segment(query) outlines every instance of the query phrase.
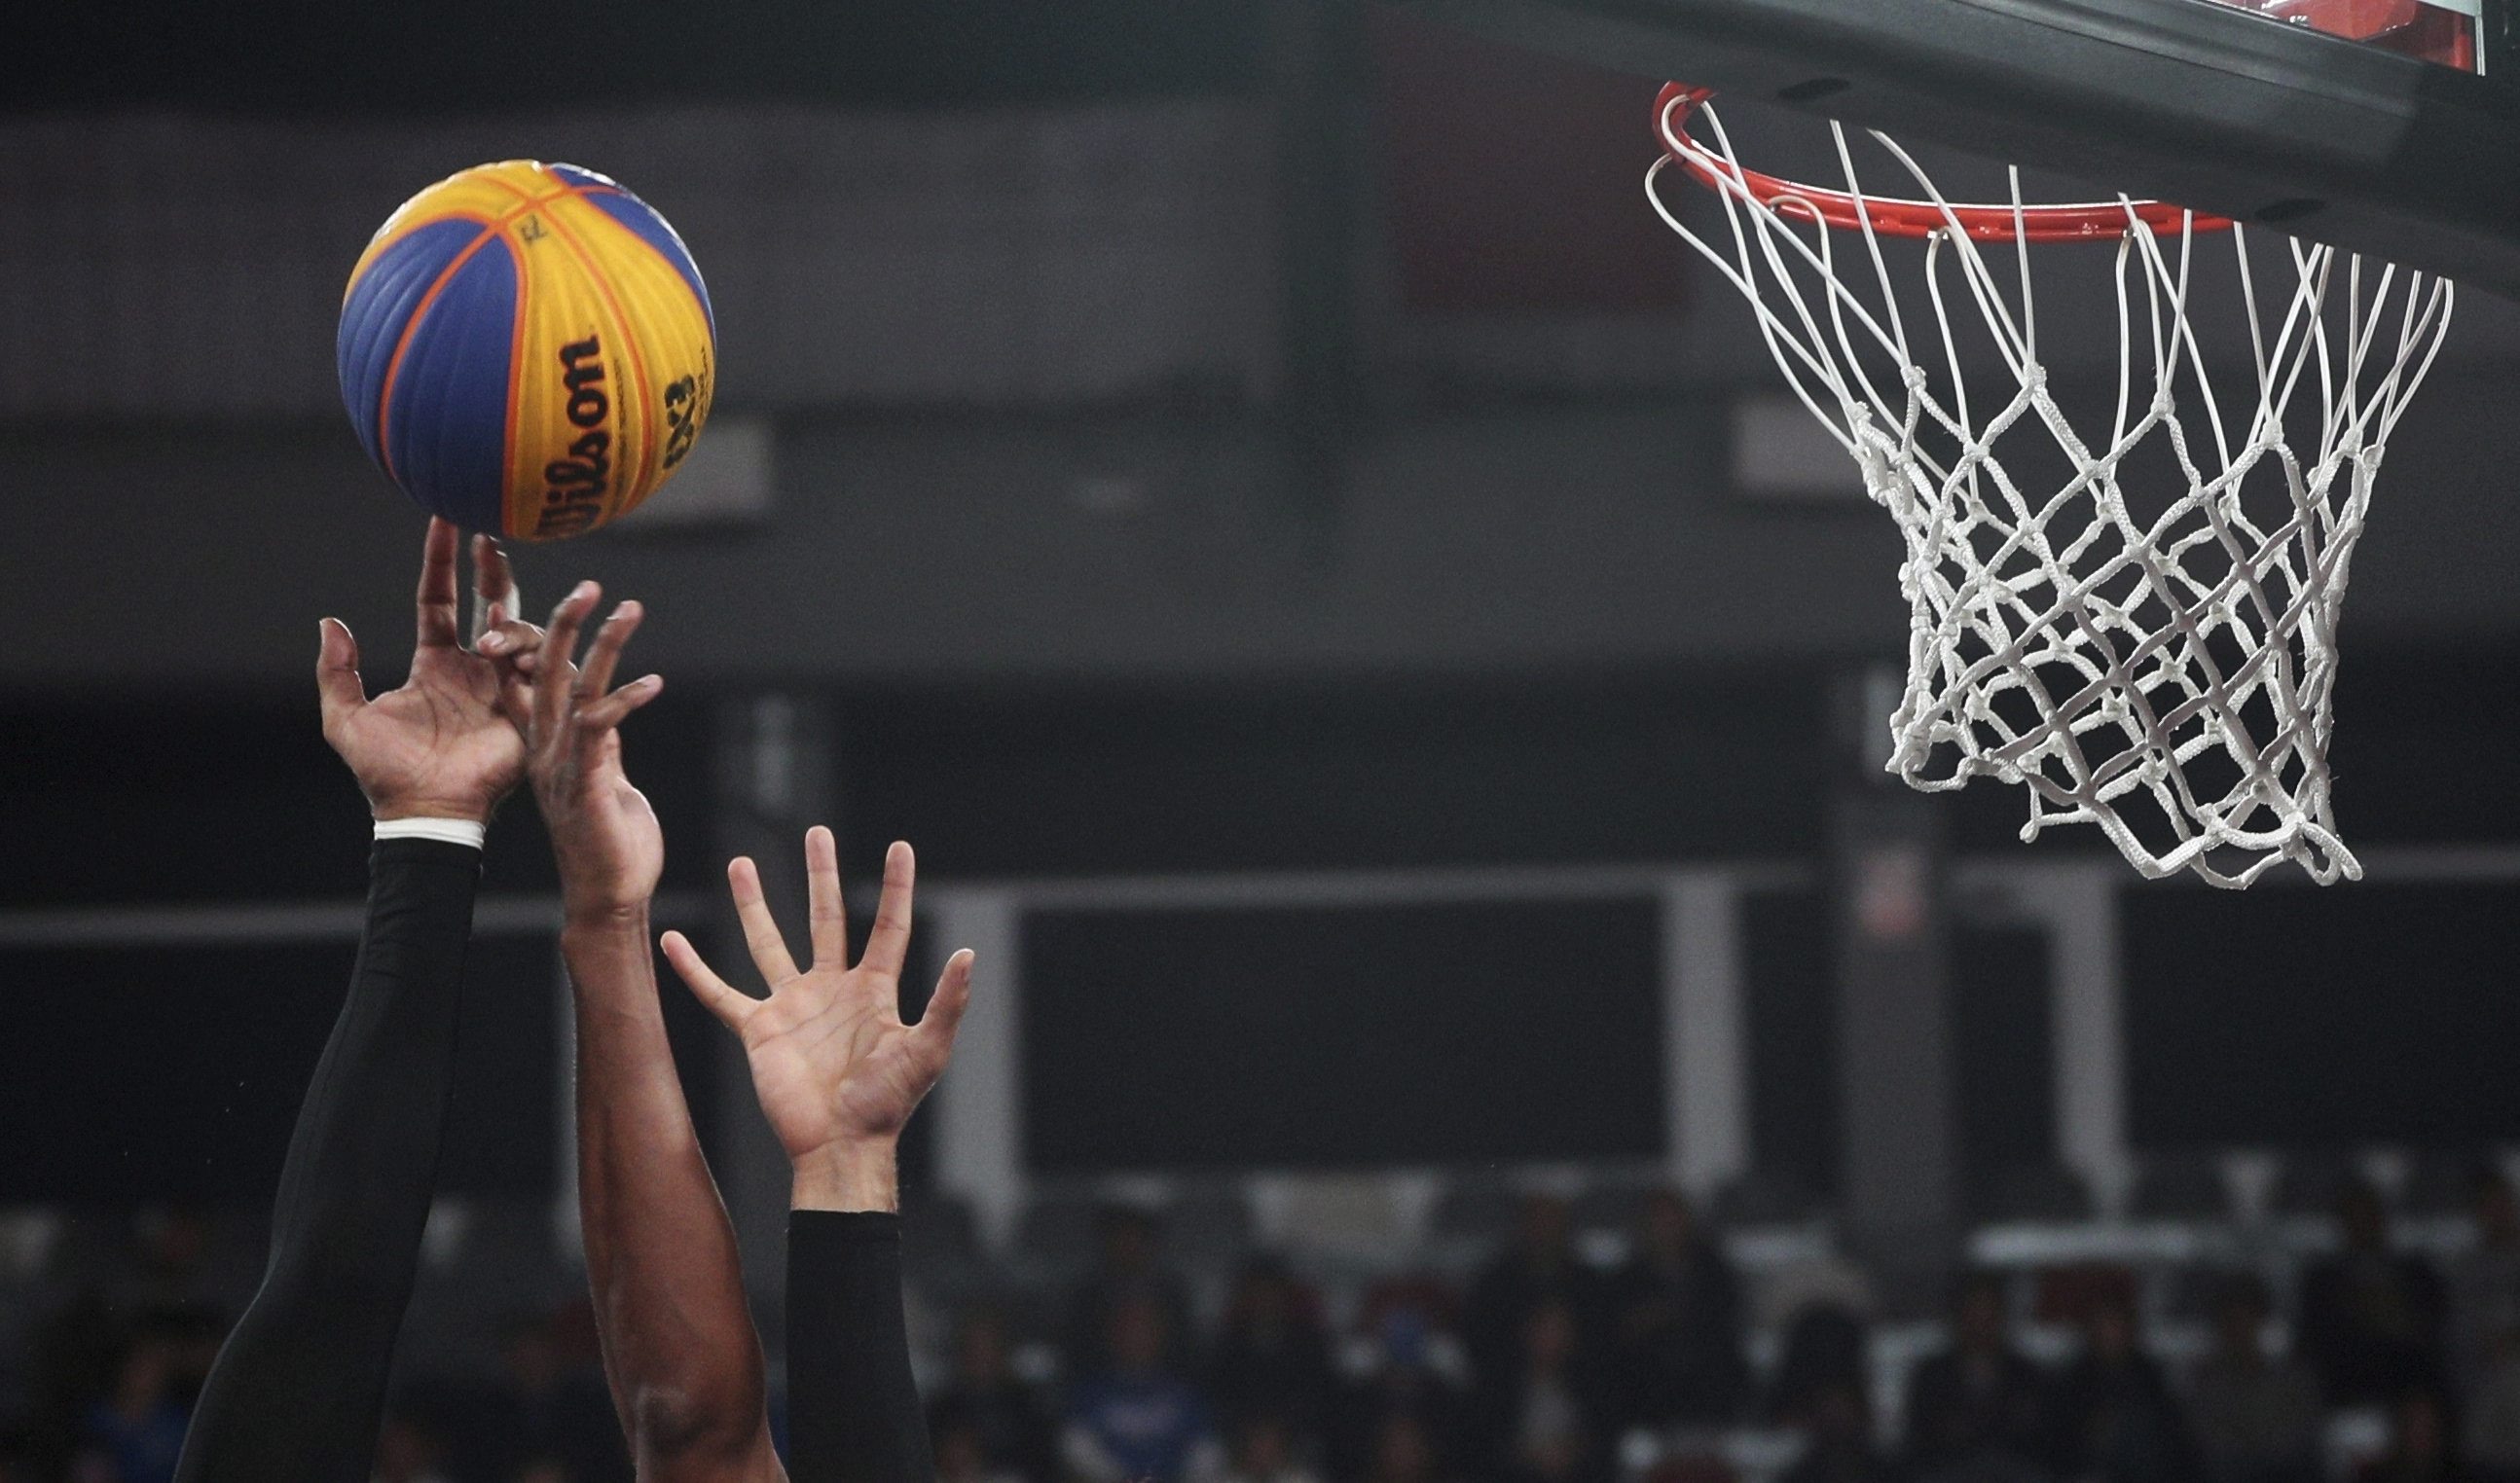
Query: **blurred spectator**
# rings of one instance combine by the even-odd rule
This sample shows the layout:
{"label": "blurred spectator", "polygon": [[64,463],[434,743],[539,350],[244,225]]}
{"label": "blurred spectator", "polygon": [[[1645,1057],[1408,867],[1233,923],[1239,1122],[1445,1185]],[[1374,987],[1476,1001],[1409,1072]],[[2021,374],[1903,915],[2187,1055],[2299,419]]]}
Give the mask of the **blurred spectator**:
{"label": "blurred spectator", "polygon": [[2287,1356],[2270,1354],[2265,1337],[2272,1304],[2265,1283],[2252,1275],[2235,1275],[2216,1293],[2213,1311],[2213,1348],[2197,1367],[2192,1385],[2192,1414],[2203,1470],[2210,1483],[2313,1483],[2318,1473],[2319,1411],[2318,1382],[2307,1367]]}
{"label": "blurred spectator", "polygon": [[2447,1277],[2459,1384],[2470,1389],[2483,1384],[2499,1358],[2505,1336],[2520,1328],[2520,1204],[2506,1176],[2488,1163],[2475,1169],[2470,1191],[2476,1244],[2452,1261]]}
{"label": "blurred spectator", "polygon": [[1636,1483],[1738,1483],[1738,1476],[1731,1464],[1720,1455],[1702,1452],[1684,1452],[1663,1457],[1636,1476]]}
{"label": "blurred spectator", "polygon": [[379,1433],[373,1483],[449,1483],[447,1475],[438,1469],[445,1447],[439,1438],[417,1418],[397,1413],[386,1417]]}
{"label": "blurred spectator", "polygon": [[1485,1391],[1484,1420],[1503,1433],[1489,1455],[1496,1475],[1522,1483],[1572,1483],[1606,1475],[1612,1441],[1583,1354],[1575,1314],[1563,1301],[1546,1301],[1533,1308],[1526,1319],[1524,1340],[1509,1387]]}
{"label": "blurred spectator", "polygon": [[120,1311],[210,1311],[215,1315],[242,1308],[261,1275],[249,1258],[240,1259],[235,1238],[223,1239],[220,1226],[205,1212],[189,1204],[147,1207],[132,1214],[127,1229],[128,1244],[112,1258],[107,1284],[108,1299]]}
{"label": "blurred spectator", "polygon": [[1447,1467],[1433,1438],[1416,1415],[1396,1411],[1382,1418],[1369,1440],[1367,1466],[1359,1476],[1363,1483],[1447,1483],[1457,1475]]}
{"label": "blurred spectator", "polygon": [[1832,1250],[1803,1253],[1780,1266],[1767,1269],[1752,1286],[1746,1315],[1750,1326],[1786,1330],[1806,1311],[1823,1307],[1862,1317],[1875,1312],[1877,1304],[1869,1274],[1846,1254]]}
{"label": "blurred spectator", "polygon": [[1230,1465],[1224,1483],[1321,1483],[1317,1475],[1297,1460],[1294,1430],[1283,1416],[1266,1413],[1249,1413],[1233,1425]]}
{"label": "blurred spectator", "polygon": [[2039,1368],[2013,1348],[2008,1334],[2003,1284],[1996,1274],[1976,1273],[1961,1281],[1954,1302],[1950,1346],[1916,1366],[1908,1383],[1906,1439],[1911,1461],[1919,1477],[1956,1476],[1986,1479],[2041,1476],[2037,1463],[2046,1439],[2045,1379]]}
{"label": "blurred spectator", "polygon": [[[1387,1445],[1423,1451],[1425,1470],[1448,1478],[1459,1475],[1466,1424],[1466,1401],[1459,1379],[1461,1359],[1440,1326],[1441,1294],[1423,1284],[1389,1284],[1370,1296],[1362,1318],[1368,1328],[1363,1375],[1340,1395],[1335,1405],[1330,1435],[1330,1463],[1335,1477],[1355,1478],[1378,1472],[1385,1462],[1380,1451]],[[1392,1443],[1389,1428],[1395,1419],[1410,1422],[1412,1437],[1404,1443]]]}
{"label": "blurred spectator", "polygon": [[2139,1324],[2130,1286],[2095,1291],[2081,1315],[2083,1350],[2058,1378],[2051,1410],[2056,1438],[2052,1457],[2060,1478],[2092,1483],[2185,1483],[2197,1474],[2194,1450],[2186,1419],[2158,1365],[2141,1349]]}
{"label": "blurred spectator", "polygon": [[1787,1420],[1803,1438],[1803,1452],[1779,1478],[1778,1483],[1893,1483],[1898,1474],[1876,1448],[1869,1401],[1864,1388],[1843,1379],[1831,1379],[1805,1394]]}
{"label": "blurred spectator", "polygon": [[984,1432],[968,1412],[949,1407],[941,1411],[931,1407],[930,1419],[936,1483],[1051,1483],[1049,1473],[1031,1473],[1002,1465],[991,1457]]}
{"label": "blurred spectator", "polygon": [[[1458,1382],[1467,1383],[1467,1361],[1458,1337],[1462,1323],[1460,1295],[1443,1279],[1420,1272],[1381,1280],[1370,1285],[1360,1299],[1356,1313],[1357,1332],[1377,1343],[1407,1329],[1423,1340],[1425,1360]],[[1396,1319],[1401,1327],[1390,1326]]]}
{"label": "blurred spectator", "polygon": [[1112,1311],[1102,1348],[1109,1364],[1075,1386],[1061,1450],[1070,1470],[1090,1483],[1171,1483],[1215,1477],[1223,1463],[1208,1404],[1199,1392],[1167,1368],[1167,1318],[1157,1298],[1145,1294],[1120,1301]]}
{"label": "blurred spectator", "polygon": [[10,1424],[0,1426],[0,1483],[37,1483],[38,1476],[50,1476],[41,1442],[30,1428]]}
{"label": "blurred spectator", "polygon": [[539,1458],[557,1460],[577,1483],[607,1483],[629,1474],[608,1394],[591,1358],[573,1338],[574,1309],[548,1314],[513,1313],[500,1324],[500,1372],[495,1384],[461,1387],[434,1408],[452,1441],[450,1466],[464,1479],[508,1479]]}
{"label": "blurred spectator", "polygon": [[1261,1255],[1245,1263],[1226,1307],[1210,1369],[1212,1396],[1231,1426],[1249,1416],[1277,1417],[1300,1436],[1317,1436],[1325,1423],[1332,1383],[1328,1339],[1316,1295],[1294,1280],[1282,1259]]}
{"label": "blurred spectator", "polygon": [[1573,1246],[1571,1215],[1563,1199],[1536,1192],[1523,1199],[1515,1240],[1477,1274],[1464,1309],[1463,1331],[1476,1387],[1484,1394],[1515,1389],[1533,1313],[1548,1304],[1564,1308],[1574,1328],[1579,1349],[1592,1349],[1606,1303],[1602,1276],[1580,1260]]}
{"label": "blurred spectator", "polygon": [[1055,1475],[1057,1420],[1047,1396],[1014,1372],[1003,1317],[992,1309],[976,1308],[966,1315],[956,1334],[954,1371],[949,1381],[932,1395],[928,1409],[930,1432],[941,1440],[951,1429],[965,1431],[978,1451],[977,1470],[990,1475],[1012,1475],[1045,1483]]}
{"label": "blurred spectator", "polygon": [[1642,1215],[1633,1256],[1612,1280],[1610,1288],[1623,1421],[1633,1424],[1723,1424],[1735,1418],[1742,1407],[1749,1376],[1741,1343],[1739,1283],[1718,1241],[1698,1228],[1690,1202],[1674,1191],[1651,1194]]}
{"label": "blurred spectator", "polygon": [[29,1369],[30,1418],[50,1455],[65,1454],[82,1441],[89,1410],[112,1384],[127,1341],[101,1290],[90,1284],[79,1289],[35,1326]]}
{"label": "blurred spectator", "polygon": [[1863,1398],[1871,1395],[1868,1359],[1869,1337],[1867,1323],[1854,1309],[1832,1301],[1818,1301],[1799,1308],[1786,1325],[1782,1351],[1767,1407],[1769,1417],[1783,1425],[1796,1425],[1826,1391],[1843,1388]]}
{"label": "blurred spectator", "polygon": [[2357,1473],[2357,1483],[2457,1483],[2464,1475],[2452,1455],[2446,1408],[2438,1394],[2416,1388],[2402,1394],[2391,1408],[2392,1437],[2388,1453]]}
{"label": "blurred spectator", "polygon": [[112,1483],[171,1483],[190,1414],[174,1393],[178,1354],[176,1337],[160,1326],[150,1326],[133,1335],[116,1356],[107,1393],[90,1407],[83,1421],[84,1450],[91,1464],[110,1466]]}
{"label": "blurred spectator", "polygon": [[2475,1387],[2468,1393],[2462,1428],[2463,1460],[2470,1474],[2484,1483],[2520,1483],[2520,1326],[2504,1331]]}
{"label": "blurred spectator", "polygon": [[2366,1183],[2353,1182],[2341,1193],[2336,1207],[2343,1250],[2311,1266],[2302,1280],[2299,1353],[2318,1376],[2326,1404],[2332,1407],[2387,1403],[2412,1389],[2438,1390],[2443,1380],[2444,1293],[2440,1279],[2422,1258],[2389,1250],[2387,1216],[2378,1195]]}
{"label": "blurred spectator", "polygon": [[1187,1287],[1162,1260],[1159,1222],[1151,1212],[1117,1203],[1103,1207],[1097,1215],[1097,1255],[1095,1264],[1070,1300],[1060,1344],[1072,1371],[1091,1375],[1108,1368],[1113,1358],[1105,1348],[1114,1315],[1124,1306],[1140,1301],[1153,1302],[1161,1311],[1167,1334],[1166,1363],[1186,1370],[1191,1357],[1185,1352],[1195,1336]]}

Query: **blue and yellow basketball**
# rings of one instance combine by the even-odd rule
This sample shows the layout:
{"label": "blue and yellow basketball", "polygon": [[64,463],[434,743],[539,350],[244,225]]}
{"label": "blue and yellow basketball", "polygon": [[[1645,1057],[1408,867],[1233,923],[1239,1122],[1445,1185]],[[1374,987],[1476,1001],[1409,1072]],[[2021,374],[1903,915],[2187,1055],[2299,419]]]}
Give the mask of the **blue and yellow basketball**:
{"label": "blue and yellow basketball", "polygon": [[467,169],[418,194],[388,218],[356,263],[345,293],[336,348],[341,394],[356,431],[377,465],[421,506],[467,528],[529,541],[575,535],[629,512],[660,486],[689,453],[710,410],[713,387],[713,319],[705,287],[682,241],[658,213],[608,177],[570,165],[513,160]]}

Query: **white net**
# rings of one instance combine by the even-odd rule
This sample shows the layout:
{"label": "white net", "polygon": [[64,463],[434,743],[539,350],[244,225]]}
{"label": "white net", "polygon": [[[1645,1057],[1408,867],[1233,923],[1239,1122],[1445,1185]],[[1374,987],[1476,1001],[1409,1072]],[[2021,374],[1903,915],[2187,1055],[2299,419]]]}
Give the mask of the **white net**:
{"label": "white net", "polygon": [[[2055,252],[2058,264],[2111,276],[2118,315],[2113,396],[2104,361],[2090,384],[2061,395],[2041,357],[2030,262],[2039,208],[2023,205],[2017,170],[2006,206],[1954,206],[1897,143],[1873,133],[1940,227],[1917,244],[1877,234],[1844,128],[1829,126],[1862,223],[1840,236],[1794,188],[1763,198],[1711,108],[1698,109],[1693,139],[1676,104],[1663,112],[1664,143],[1722,202],[1722,227],[1692,228],[1659,160],[1646,183],[1655,211],[1742,293],[1791,389],[1855,460],[1870,498],[1894,515],[1907,546],[1899,580],[1912,607],[1909,666],[1888,769],[1920,789],[1952,789],[1982,774],[2028,786],[2026,841],[2055,823],[2092,823],[2147,877],[2191,871],[2215,884],[2241,888],[2286,858],[2323,884],[2362,871],[2335,831],[2327,758],[2340,600],[2388,435],[2441,346],[2452,302],[2449,282],[2301,241],[2289,241],[2260,315],[2260,277],[2240,229],[2175,213],[2155,230],[2123,199],[2126,231]],[[2224,253],[2214,304],[2236,297],[2247,327],[2217,393],[2189,308]]]}

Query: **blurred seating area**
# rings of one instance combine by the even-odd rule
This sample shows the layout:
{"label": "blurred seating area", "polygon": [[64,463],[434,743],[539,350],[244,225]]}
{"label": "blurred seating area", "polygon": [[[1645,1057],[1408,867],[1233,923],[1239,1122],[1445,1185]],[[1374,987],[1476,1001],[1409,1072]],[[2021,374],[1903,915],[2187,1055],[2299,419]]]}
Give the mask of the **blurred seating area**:
{"label": "blurred seating area", "polygon": [[[1842,1243],[1822,1199],[1787,1179],[1754,1175],[1694,1202],[1640,1171],[1549,1169],[1055,1183],[993,1214],[933,1191],[904,1209],[913,1324],[941,1478],[950,1483],[2145,1483],[2520,1478],[2520,1209],[2504,1160],[2409,1154],[2193,1154],[2149,1158],[2124,1188],[2096,1195],[2062,1169],[2011,1171],[1982,1182],[1955,1276],[1934,1291],[1890,1291]],[[169,1476],[192,1391],[255,1281],[263,1233],[251,1212],[27,1210],[0,1217],[0,1482],[156,1483]],[[626,1478],[567,1230],[547,1208],[445,1203],[431,1221],[423,1288],[407,1326],[380,1483],[584,1483]]]}

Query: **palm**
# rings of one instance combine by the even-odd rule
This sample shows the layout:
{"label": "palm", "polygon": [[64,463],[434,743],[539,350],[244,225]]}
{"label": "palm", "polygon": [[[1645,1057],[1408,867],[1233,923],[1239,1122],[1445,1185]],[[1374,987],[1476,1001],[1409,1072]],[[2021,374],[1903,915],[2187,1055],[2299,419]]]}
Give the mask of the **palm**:
{"label": "palm", "polygon": [[604,624],[581,664],[573,659],[581,627],[602,595],[593,583],[583,583],[556,608],[548,633],[535,637],[531,691],[509,690],[509,705],[523,723],[526,767],[560,867],[563,897],[569,910],[605,913],[644,910],[661,876],[663,845],[660,827],[646,797],[625,776],[619,726],[624,718],[658,693],[659,679],[652,674],[612,691],[608,688],[621,652],[644,615],[639,604],[624,602]]}
{"label": "palm", "polygon": [[759,1102],[791,1160],[839,1146],[884,1143],[896,1137],[945,1068],[968,995],[970,955],[960,952],[950,960],[921,1022],[905,1025],[899,1011],[899,982],[910,936],[913,861],[908,845],[896,844],[887,852],[883,891],[862,962],[850,967],[835,848],[830,831],[818,828],[808,833],[807,857],[813,965],[797,968],[763,897],[758,873],[749,859],[733,861],[729,874],[736,906],[754,961],[772,992],[755,1001],[719,978],[679,932],[664,934],[664,951],[685,981],[743,1042]]}
{"label": "palm", "polygon": [[[524,682],[460,643],[456,618],[459,531],[443,519],[431,519],[426,540],[417,600],[417,641],[407,679],[400,688],[369,700],[358,671],[359,647],[346,625],[330,618],[323,623],[317,677],[325,736],[352,770],[380,819],[429,816],[484,820],[524,774],[525,749],[513,707]],[[478,596],[493,614],[514,596],[505,559],[485,537],[473,548]]]}
{"label": "palm", "polygon": [[565,881],[600,880],[631,902],[651,897],[661,875],[663,852],[661,829],[646,795],[628,781],[622,766],[619,734],[608,731],[583,759],[563,749],[536,780],[538,800]]}
{"label": "palm", "polygon": [[472,799],[494,801],[513,789],[523,774],[525,755],[523,739],[500,710],[500,678],[491,660],[459,649],[425,648],[417,653],[406,685],[376,698],[340,724],[338,743],[372,794],[454,804]]}
{"label": "palm", "polygon": [[889,1136],[898,1133],[944,1067],[940,1048],[918,1040],[897,1013],[897,981],[862,966],[845,972],[819,967],[781,984],[741,1028],[758,1098],[772,1127],[792,1157],[842,1139]]}

